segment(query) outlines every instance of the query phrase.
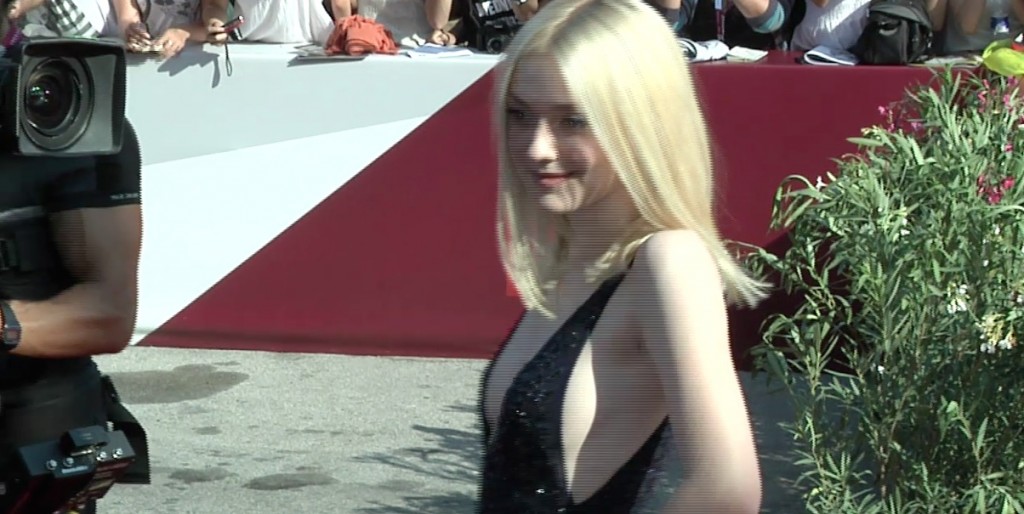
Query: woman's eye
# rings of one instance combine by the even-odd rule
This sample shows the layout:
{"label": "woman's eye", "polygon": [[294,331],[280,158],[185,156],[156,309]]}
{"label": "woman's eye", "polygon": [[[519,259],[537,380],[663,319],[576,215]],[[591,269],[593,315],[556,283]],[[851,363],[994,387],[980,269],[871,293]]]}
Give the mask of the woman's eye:
{"label": "woman's eye", "polygon": [[568,126],[572,128],[587,128],[588,124],[585,118],[581,116],[572,116],[565,118],[564,123]]}
{"label": "woman's eye", "polygon": [[525,119],[525,112],[521,110],[517,109],[506,109],[506,113],[509,119],[520,120]]}

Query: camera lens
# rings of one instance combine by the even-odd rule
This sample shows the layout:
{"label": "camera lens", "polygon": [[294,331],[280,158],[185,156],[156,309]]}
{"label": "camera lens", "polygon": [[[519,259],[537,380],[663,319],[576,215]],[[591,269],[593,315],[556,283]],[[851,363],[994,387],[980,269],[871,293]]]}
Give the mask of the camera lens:
{"label": "camera lens", "polygon": [[487,52],[495,54],[499,54],[503,52],[505,44],[504,38],[496,37],[487,42]]}
{"label": "camera lens", "polygon": [[66,61],[54,59],[41,64],[33,70],[25,84],[24,93],[24,101],[26,121],[34,128],[45,134],[53,136],[74,121],[81,103],[82,88],[76,72]]}
{"label": "camera lens", "polygon": [[44,58],[24,66],[21,82],[20,122],[25,135],[38,149],[49,152],[61,151],[75,144],[87,130],[91,122],[96,99],[91,74],[84,60],[60,56]]}

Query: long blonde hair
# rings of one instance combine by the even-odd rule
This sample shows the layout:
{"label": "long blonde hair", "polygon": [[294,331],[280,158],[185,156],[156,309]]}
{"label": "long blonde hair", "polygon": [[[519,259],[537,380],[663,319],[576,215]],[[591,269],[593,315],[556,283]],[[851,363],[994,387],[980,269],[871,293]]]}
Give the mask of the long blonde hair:
{"label": "long blonde hair", "polygon": [[691,76],[690,67],[665,20],[642,0],[553,0],[522,27],[509,46],[500,67],[493,115],[499,158],[498,233],[501,260],[525,307],[551,315],[546,294],[556,283],[563,267],[569,228],[563,218],[529,202],[524,185],[517,176],[509,159],[506,125],[506,99],[515,68],[527,56],[542,55],[553,58],[566,78],[569,90],[641,216],[588,272],[589,280],[601,280],[622,269],[649,235],[663,230],[688,229],[698,233],[716,259],[729,303],[752,306],[765,297],[766,284],[749,276],[728,251],[719,234],[714,217],[714,175],[708,135]]}

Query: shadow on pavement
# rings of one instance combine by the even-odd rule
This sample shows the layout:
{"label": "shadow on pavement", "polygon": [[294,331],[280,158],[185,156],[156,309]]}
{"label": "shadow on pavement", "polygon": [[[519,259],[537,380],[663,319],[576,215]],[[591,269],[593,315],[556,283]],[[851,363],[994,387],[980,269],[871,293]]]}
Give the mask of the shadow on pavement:
{"label": "shadow on pavement", "polygon": [[[433,427],[418,425],[412,427],[420,436],[424,444],[414,447],[403,448],[391,453],[375,453],[356,458],[360,462],[381,464],[422,476],[442,479],[453,489],[462,489],[458,492],[439,491],[435,496],[421,490],[413,494],[396,494],[402,504],[394,505],[376,502],[370,507],[358,509],[358,514],[473,514],[476,503],[476,491],[480,451],[479,422],[475,421],[472,430]],[[763,485],[762,514],[798,514],[805,511],[801,500],[792,483],[799,472],[792,462],[792,444],[790,438],[777,424],[792,417],[792,407],[782,393],[770,391],[763,381],[743,373],[742,380],[754,426],[760,456]],[[469,404],[458,404],[445,408],[446,412],[476,417],[476,406]]]}
{"label": "shadow on pavement", "polygon": [[[421,491],[414,495],[396,495],[402,500],[400,505],[372,502],[372,506],[354,510],[360,514],[471,514],[475,512],[476,500],[476,488],[480,455],[480,439],[478,423],[474,423],[473,431],[417,425],[412,426],[426,444],[420,446],[403,448],[391,453],[375,453],[359,457],[356,461],[382,464],[405,471],[444,480],[450,488],[458,488],[464,491],[440,491],[435,495],[425,494]],[[445,412],[476,416],[477,410],[474,404],[458,404],[446,407]]]}

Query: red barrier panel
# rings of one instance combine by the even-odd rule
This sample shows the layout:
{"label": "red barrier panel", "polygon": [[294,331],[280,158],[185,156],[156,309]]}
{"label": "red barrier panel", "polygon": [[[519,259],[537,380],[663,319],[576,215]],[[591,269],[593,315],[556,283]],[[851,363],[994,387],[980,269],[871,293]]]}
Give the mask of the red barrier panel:
{"label": "red barrier panel", "polygon": [[[521,312],[498,263],[494,220],[496,172],[489,126],[490,76],[485,76],[256,254],[140,343],[171,347],[237,349],[437,357],[487,358],[493,354]],[[832,159],[854,149],[846,140],[880,119],[877,107],[898,99],[907,85],[930,77],[928,69],[905,67],[825,67],[794,64],[792,54],[773,54],[764,64],[702,64],[694,66],[699,92],[715,142],[721,183],[721,226],[725,237],[773,247],[783,243],[767,231],[773,193],[786,175],[798,173],[813,178],[832,168]],[[738,358],[755,342],[763,315],[782,307],[778,301],[769,301],[759,310],[733,312],[733,337]]]}

